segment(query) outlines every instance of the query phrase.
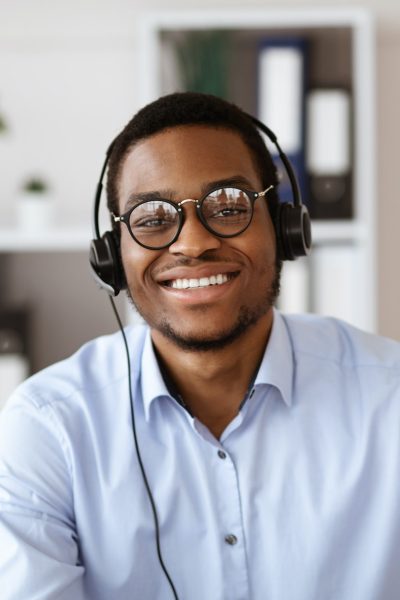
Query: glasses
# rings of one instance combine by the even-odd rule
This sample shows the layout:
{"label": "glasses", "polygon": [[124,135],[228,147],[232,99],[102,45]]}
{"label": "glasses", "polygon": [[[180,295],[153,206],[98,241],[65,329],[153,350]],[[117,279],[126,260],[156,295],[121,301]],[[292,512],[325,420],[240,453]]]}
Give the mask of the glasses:
{"label": "glasses", "polygon": [[260,197],[264,197],[274,186],[270,185],[266,190],[257,192],[231,187],[225,187],[212,190],[198,200],[192,199],[184,199],[178,204],[166,199],[158,198],[140,201],[128,211],[120,216],[112,215],[114,222],[120,222],[124,223],[133,239],[144,248],[158,250],[166,248],[176,241],[182,229],[185,218],[184,211],[182,207],[185,203],[191,202],[195,204],[198,218],[206,229],[211,233],[219,237],[226,238],[237,236],[246,230],[251,222],[254,210],[254,202]]}

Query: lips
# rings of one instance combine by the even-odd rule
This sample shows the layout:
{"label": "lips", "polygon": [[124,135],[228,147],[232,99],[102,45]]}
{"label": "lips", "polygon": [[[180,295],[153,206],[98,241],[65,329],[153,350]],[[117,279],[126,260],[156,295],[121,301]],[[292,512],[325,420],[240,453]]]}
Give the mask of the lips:
{"label": "lips", "polygon": [[155,281],[161,286],[177,290],[185,290],[220,286],[230,281],[238,276],[240,272],[240,267],[238,270],[238,265],[228,267],[220,264],[209,265],[209,264],[200,266],[168,268],[155,276]]}

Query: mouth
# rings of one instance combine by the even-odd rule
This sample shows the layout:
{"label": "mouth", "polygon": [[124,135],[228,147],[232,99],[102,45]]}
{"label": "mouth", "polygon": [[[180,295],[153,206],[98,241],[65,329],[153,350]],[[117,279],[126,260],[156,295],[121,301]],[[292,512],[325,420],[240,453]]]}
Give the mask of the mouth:
{"label": "mouth", "polygon": [[202,288],[213,286],[220,286],[237,277],[240,271],[237,272],[221,273],[207,277],[193,278],[179,278],[163,281],[162,286],[180,290]]}

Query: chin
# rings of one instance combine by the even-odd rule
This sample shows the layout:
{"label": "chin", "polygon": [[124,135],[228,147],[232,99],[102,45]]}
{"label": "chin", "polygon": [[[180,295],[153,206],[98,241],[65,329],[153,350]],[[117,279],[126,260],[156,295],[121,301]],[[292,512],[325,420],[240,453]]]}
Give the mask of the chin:
{"label": "chin", "polygon": [[[191,316],[187,320],[187,326],[177,317],[173,318],[165,311],[156,311],[154,306],[146,311],[146,301],[144,297],[142,302],[138,301],[139,293],[135,302],[134,296],[128,289],[127,294],[129,299],[152,330],[156,331],[176,346],[188,352],[205,352],[221,350],[241,338],[259,323],[261,319],[271,311],[279,293],[280,275],[282,263],[277,262],[275,276],[270,285],[266,284],[264,294],[260,292],[259,300],[250,305],[242,305],[238,310],[236,306],[237,317],[235,322],[227,323],[225,328],[221,321],[221,316],[207,314],[207,308],[203,306],[191,307]],[[198,326],[201,322],[205,324],[214,323],[220,328],[208,328],[208,332],[205,328],[199,331]],[[195,327],[191,326],[195,322]]]}
{"label": "chin", "polygon": [[228,346],[240,338],[253,327],[258,323],[261,317],[265,315],[270,307],[265,307],[265,309],[256,313],[249,311],[246,307],[242,307],[237,320],[234,324],[229,327],[213,332],[186,332],[178,329],[165,319],[160,321],[157,325],[153,326],[161,335],[172,342],[177,346],[185,351],[198,352],[207,352],[220,350]]}

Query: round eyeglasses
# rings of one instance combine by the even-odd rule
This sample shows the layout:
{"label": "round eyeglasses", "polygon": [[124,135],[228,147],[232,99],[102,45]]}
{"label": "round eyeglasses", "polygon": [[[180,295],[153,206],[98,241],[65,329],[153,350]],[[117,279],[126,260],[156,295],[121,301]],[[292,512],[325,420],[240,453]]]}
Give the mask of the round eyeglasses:
{"label": "round eyeglasses", "polygon": [[177,203],[162,198],[146,199],[138,202],[124,214],[120,216],[112,215],[113,221],[125,223],[132,238],[139,244],[147,249],[159,250],[168,247],[176,241],[184,224],[185,216],[182,206],[188,202],[193,202],[196,207],[197,216],[205,228],[211,233],[219,237],[226,238],[237,236],[246,230],[250,224],[253,216],[255,200],[266,195],[274,186],[270,185],[267,189],[257,192],[231,187],[225,187],[212,190],[198,200],[192,199],[185,199]]}

